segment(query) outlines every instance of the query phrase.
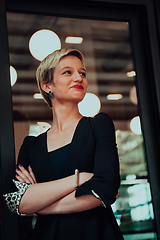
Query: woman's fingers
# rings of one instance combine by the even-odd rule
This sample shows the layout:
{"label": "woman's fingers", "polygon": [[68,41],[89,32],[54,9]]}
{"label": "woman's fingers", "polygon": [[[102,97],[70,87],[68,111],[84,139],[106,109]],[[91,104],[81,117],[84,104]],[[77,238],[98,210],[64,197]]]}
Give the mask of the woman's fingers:
{"label": "woman's fingers", "polygon": [[28,181],[29,179],[29,183],[32,183],[33,185],[34,182],[31,176],[27,170],[21,165],[19,165],[19,168],[21,171],[25,176]]}
{"label": "woman's fingers", "polygon": [[31,167],[31,166],[28,167],[28,171],[21,165],[17,166],[20,168],[18,169],[16,169],[16,173],[17,173],[16,177],[19,181],[23,182],[32,183],[32,184],[36,183],[36,179]]}
{"label": "woman's fingers", "polygon": [[31,166],[29,166],[28,169],[31,176],[35,184],[36,183],[37,183],[35,176],[32,170]]}
{"label": "woman's fingers", "polygon": [[20,179],[20,182],[26,182],[26,177],[18,168],[14,171],[16,171],[16,177],[19,181]]}
{"label": "woman's fingers", "polygon": [[16,175],[16,179],[20,182],[25,182],[25,180],[17,174]]}
{"label": "woman's fingers", "polygon": [[119,196],[119,191],[116,196],[116,200]]}
{"label": "woman's fingers", "polygon": [[32,183],[33,185],[34,182],[31,176],[25,168],[21,165],[17,166],[20,168],[15,170],[17,171],[16,172],[18,176],[22,178],[24,182],[28,183]]}

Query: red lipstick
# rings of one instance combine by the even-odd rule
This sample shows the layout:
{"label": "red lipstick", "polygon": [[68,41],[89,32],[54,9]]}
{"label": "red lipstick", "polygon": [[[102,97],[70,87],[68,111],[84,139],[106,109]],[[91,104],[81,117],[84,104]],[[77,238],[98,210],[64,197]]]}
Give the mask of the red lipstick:
{"label": "red lipstick", "polygon": [[81,85],[73,85],[71,88],[83,89],[83,86]]}

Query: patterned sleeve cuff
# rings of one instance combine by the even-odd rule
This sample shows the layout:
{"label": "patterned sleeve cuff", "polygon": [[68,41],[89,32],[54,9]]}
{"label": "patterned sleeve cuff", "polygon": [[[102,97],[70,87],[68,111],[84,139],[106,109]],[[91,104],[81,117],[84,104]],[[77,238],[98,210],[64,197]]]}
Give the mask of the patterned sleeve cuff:
{"label": "patterned sleeve cuff", "polygon": [[22,183],[18,181],[15,181],[13,178],[12,182],[13,181],[18,190],[17,192],[8,193],[3,195],[4,198],[8,207],[13,213],[17,213],[18,215],[25,216],[29,214],[23,214],[19,213],[18,209],[20,201],[23,195],[27,189],[31,184],[32,183]]}
{"label": "patterned sleeve cuff", "polygon": [[106,208],[106,206],[97,193],[94,192],[94,190],[91,190],[92,194],[102,202],[102,206]]}

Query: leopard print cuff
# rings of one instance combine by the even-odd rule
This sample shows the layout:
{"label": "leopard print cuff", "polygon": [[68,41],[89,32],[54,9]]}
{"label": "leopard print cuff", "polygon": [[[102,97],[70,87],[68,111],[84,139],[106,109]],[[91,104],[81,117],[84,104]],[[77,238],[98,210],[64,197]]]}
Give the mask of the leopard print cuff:
{"label": "leopard print cuff", "polygon": [[23,214],[19,213],[18,209],[20,201],[23,195],[27,189],[31,184],[32,183],[22,183],[18,181],[15,181],[13,178],[12,180],[17,188],[19,190],[16,192],[8,193],[3,195],[5,200],[8,207],[13,213],[17,213],[19,215],[24,216],[28,214]]}

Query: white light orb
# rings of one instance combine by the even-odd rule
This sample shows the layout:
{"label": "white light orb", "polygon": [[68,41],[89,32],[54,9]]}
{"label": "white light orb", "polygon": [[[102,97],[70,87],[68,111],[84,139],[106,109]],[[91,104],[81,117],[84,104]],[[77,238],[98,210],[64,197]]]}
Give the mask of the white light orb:
{"label": "white light orb", "polygon": [[30,39],[29,44],[29,49],[34,58],[41,61],[42,60],[48,55],[54,51],[61,48],[61,42],[57,34],[50,30],[44,29],[43,29],[34,33]]}
{"label": "white light orb", "polygon": [[140,120],[139,116],[137,116],[133,118],[130,123],[130,128],[132,132],[138,135],[141,135],[141,131],[142,133],[141,128]]}
{"label": "white light orb", "polygon": [[83,100],[78,104],[79,110],[79,111],[83,116],[92,117],[94,116],[99,112],[101,105],[99,98],[94,94],[92,93],[86,93],[86,94]]}
{"label": "white light orb", "polygon": [[17,72],[14,67],[10,66],[10,78],[11,86],[12,86],[16,83],[17,79]]}

